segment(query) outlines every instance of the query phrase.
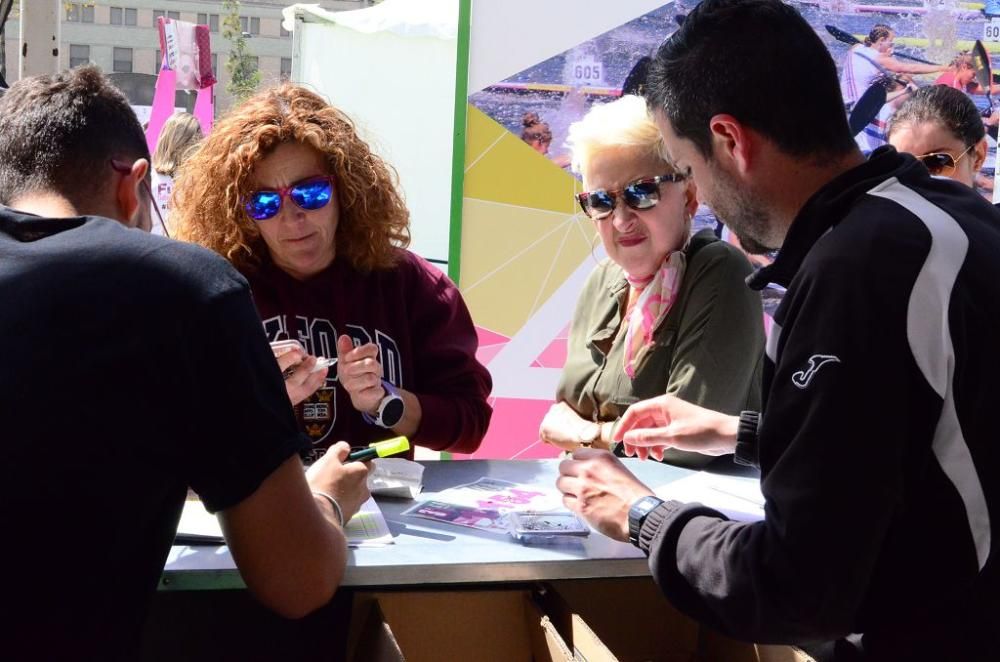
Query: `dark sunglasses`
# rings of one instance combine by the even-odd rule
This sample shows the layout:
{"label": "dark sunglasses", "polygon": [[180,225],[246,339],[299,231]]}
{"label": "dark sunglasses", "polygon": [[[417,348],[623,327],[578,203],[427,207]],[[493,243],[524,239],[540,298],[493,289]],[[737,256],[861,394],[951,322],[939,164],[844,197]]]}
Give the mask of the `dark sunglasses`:
{"label": "dark sunglasses", "polygon": [[[150,204],[156,215],[166,237],[170,236],[151,189],[149,182],[144,178],[141,183],[150,200]],[[130,164],[112,159],[110,163],[113,169],[117,172],[128,175],[132,173],[132,167]]]}
{"label": "dark sunglasses", "polygon": [[255,191],[249,195],[245,204],[245,208],[250,218],[256,221],[263,221],[274,217],[279,213],[283,201],[286,197],[291,199],[299,208],[309,211],[323,208],[332,200],[333,180],[331,176],[313,176],[295,183],[288,187],[269,190],[261,190]]}
{"label": "dark sunglasses", "polygon": [[949,174],[956,168],[958,163],[964,156],[970,152],[973,146],[968,146],[957,158],[948,153],[931,153],[915,157],[923,164],[932,175]]}
{"label": "dark sunglasses", "polygon": [[646,178],[635,181],[616,191],[599,190],[584,192],[577,195],[578,201],[584,213],[593,220],[600,220],[609,216],[613,213],[618,196],[621,195],[626,205],[634,210],[640,211],[652,208],[660,201],[660,185],[664,183],[674,183],[683,181],[688,178],[688,173],[671,173],[650,178]]}

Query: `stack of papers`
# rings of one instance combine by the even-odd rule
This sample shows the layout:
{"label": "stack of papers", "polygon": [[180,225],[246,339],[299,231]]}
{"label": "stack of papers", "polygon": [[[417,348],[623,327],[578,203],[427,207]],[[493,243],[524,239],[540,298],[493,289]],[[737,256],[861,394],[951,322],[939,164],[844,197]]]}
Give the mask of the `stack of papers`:
{"label": "stack of papers", "polygon": [[393,538],[383,514],[374,498],[369,498],[361,507],[359,511],[348,522],[345,528],[345,532],[349,546],[354,547],[365,547],[382,546],[393,543]]}
{"label": "stack of papers", "polygon": [[[221,545],[225,543],[218,520],[215,515],[209,514],[199,500],[187,500],[185,504],[175,538],[175,544],[186,545]],[[346,525],[345,532],[350,547],[384,546],[393,542],[392,536],[382,512],[377,503],[370,497]]]}

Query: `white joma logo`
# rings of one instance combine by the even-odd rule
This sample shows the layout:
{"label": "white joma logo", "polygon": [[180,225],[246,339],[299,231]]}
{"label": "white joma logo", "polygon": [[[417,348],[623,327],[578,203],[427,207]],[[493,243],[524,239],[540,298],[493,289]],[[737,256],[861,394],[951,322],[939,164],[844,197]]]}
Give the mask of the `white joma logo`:
{"label": "white joma logo", "polygon": [[805,370],[795,372],[792,376],[792,383],[797,387],[804,390],[809,384],[820,368],[828,363],[836,362],[839,363],[841,359],[832,355],[821,355],[817,354],[812,356],[808,359],[809,367]]}

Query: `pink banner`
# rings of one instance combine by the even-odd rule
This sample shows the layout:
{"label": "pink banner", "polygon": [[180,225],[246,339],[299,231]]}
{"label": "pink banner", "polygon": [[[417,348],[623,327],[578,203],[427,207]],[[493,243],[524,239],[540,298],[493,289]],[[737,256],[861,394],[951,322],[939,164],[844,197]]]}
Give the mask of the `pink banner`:
{"label": "pink banner", "polygon": [[159,136],[164,124],[174,112],[174,108],[176,81],[176,72],[162,67],[157,78],[150,118],[146,131],[147,144],[151,154],[155,151]]}
{"label": "pink banner", "polygon": [[214,116],[214,86],[210,86],[199,90],[193,113],[198,120],[201,126],[203,134],[207,136],[210,132],[212,127]]}

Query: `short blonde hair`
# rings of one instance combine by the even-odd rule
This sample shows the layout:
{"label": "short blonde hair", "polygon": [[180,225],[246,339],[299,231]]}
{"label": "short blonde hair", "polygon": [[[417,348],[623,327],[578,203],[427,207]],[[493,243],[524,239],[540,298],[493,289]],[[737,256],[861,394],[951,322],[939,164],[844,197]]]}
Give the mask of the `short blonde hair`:
{"label": "short blonde hair", "polygon": [[636,95],[626,95],[610,103],[593,106],[584,118],[570,126],[566,143],[571,151],[571,167],[574,172],[583,175],[596,154],[608,148],[631,147],[642,149],[652,156],[659,158],[674,171],[674,167],[667,156],[662,137],[649,112],[645,100]]}

